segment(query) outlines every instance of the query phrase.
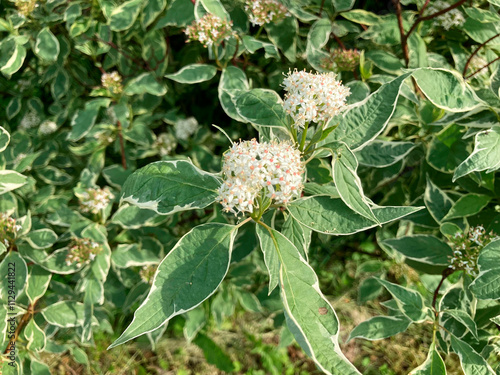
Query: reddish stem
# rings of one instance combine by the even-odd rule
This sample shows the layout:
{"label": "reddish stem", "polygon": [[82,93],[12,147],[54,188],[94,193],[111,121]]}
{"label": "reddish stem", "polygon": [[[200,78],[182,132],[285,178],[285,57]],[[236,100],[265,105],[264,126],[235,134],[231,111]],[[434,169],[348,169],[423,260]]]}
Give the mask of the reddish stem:
{"label": "reddish stem", "polygon": [[499,60],[500,60],[500,57],[497,57],[497,58],[493,60],[484,66],[472,73],[466,77],[464,78],[468,79],[480,72],[482,70],[488,67],[495,62]]}
{"label": "reddish stem", "polygon": [[466,62],[463,72],[463,77],[465,77],[465,75],[468,69],[470,63],[472,59],[479,51],[482,47],[483,47],[489,42],[499,36],[500,36],[500,33],[499,33],[494,36],[490,38],[483,43],[479,45],[477,49],[472,53]]}

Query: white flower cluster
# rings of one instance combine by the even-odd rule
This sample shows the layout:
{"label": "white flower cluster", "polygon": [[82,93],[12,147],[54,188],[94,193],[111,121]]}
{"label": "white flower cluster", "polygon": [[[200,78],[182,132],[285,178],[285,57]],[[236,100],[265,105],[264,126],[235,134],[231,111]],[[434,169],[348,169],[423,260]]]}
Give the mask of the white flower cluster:
{"label": "white flower cluster", "polygon": [[201,43],[207,48],[213,45],[217,46],[220,45],[223,40],[228,40],[234,33],[232,29],[232,21],[226,21],[212,14],[208,13],[201,18],[196,20],[186,28],[185,33],[188,37],[188,41],[198,41]]}
{"label": "white flower cluster", "polygon": [[182,140],[187,141],[190,136],[195,133],[199,126],[198,122],[197,122],[196,118],[192,117],[188,117],[190,118],[179,120],[177,121],[174,126],[175,135],[178,139]]}
{"label": "white flower cluster", "polygon": [[[465,21],[465,19],[461,11],[456,8],[435,18],[435,23],[440,26],[447,30],[455,26],[459,27],[463,25]],[[439,0],[435,1],[427,8],[426,15],[430,15],[447,8],[452,5],[444,1]]]}
{"label": "white flower cluster", "polygon": [[17,7],[18,11],[19,14],[26,17],[27,16],[33,12],[35,8],[37,8],[39,5],[36,0],[15,0],[15,6]]}
{"label": "white flower cluster", "polygon": [[68,253],[66,257],[66,265],[69,266],[76,262],[77,267],[81,267],[86,264],[88,264],[95,259],[96,255],[102,251],[102,247],[96,242],[88,238],[73,238],[71,244],[70,244]]}
{"label": "white flower cluster", "polygon": [[249,13],[249,19],[252,24],[261,26],[272,22],[276,22],[290,15],[287,9],[283,4],[276,0],[247,0],[245,4],[245,11]]}
{"label": "white flower cluster", "polygon": [[110,73],[104,73],[102,74],[101,79],[102,86],[110,91],[114,94],[120,94],[123,90],[122,82],[122,78],[118,72],[114,71]]}
{"label": "white flower cluster", "polygon": [[313,122],[325,126],[330,118],[342,112],[346,106],[346,99],[350,92],[349,88],[344,87],[341,82],[336,80],[336,74],[332,73],[318,73],[314,74],[303,71],[294,70],[289,72],[283,82],[283,86],[286,91],[284,105],[284,109],[293,119],[297,128],[303,128],[306,123]]}
{"label": "white flower cluster", "polygon": [[40,118],[37,113],[33,110],[28,110],[25,114],[21,120],[21,121],[19,125],[19,129],[25,130],[33,128],[39,125],[40,123]]}
{"label": "white flower cluster", "polygon": [[40,125],[39,129],[39,133],[43,135],[48,135],[54,133],[57,129],[58,128],[56,123],[55,122],[50,120],[46,120]]}
{"label": "white flower cluster", "polygon": [[22,229],[22,225],[16,224],[16,219],[15,219],[4,213],[0,213],[0,241],[8,248],[13,241],[16,237],[18,232]]}
{"label": "white flower cluster", "polygon": [[102,209],[106,208],[110,201],[114,196],[111,192],[108,187],[103,188],[89,188],[84,191],[79,197],[80,201],[80,208],[82,212],[87,212],[95,214],[99,213]]}
{"label": "white flower cluster", "polygon": [[304,165],[301,161],[300,151],[287,142],[260,143],[253,139],[249,141],[244,141],[233,144],[232,148],[227,151],[224,156],[222,172],[224,176],[224,182],[219,189],[219,195],[217,199],[223,206],[225,211],[234,213],[245,212],[252,213],[257,204],[256,199],[261,192],[277,204],[286,204],[294,198],[299,197],[303,188],[302,177],[304,170]]}
{"label": "white flower cluster", "polygon": [[154,144],[154,149],[155,147],[160,155],[160,156],[164,156],[168,155],[176,148],[177,144],[175,137],[172,134],[168,133],[161,133],[157,138]]}

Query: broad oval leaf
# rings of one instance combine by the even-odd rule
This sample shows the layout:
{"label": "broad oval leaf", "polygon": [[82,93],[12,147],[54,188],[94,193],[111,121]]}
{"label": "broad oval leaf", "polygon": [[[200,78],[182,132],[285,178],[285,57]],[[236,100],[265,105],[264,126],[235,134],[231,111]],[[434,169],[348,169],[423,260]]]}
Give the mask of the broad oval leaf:
{"label": "broad oval leaf", "polygon": [[254,89],[243,93],[236,98],[236,109],[238,114],[247,121],[257,125],[273,127],[287,127],[286,118],[286,113],[283,107],[283,103],[280,97],[275,91],[266,89]]}
{"label": "broad oval leaf", "polygon": [[378,282],[385,287],[395,300],[400,311],[408,318],[415,322],[420,322],[424,320],[426,316],[426,309],[422,295],[416,291],[404,287],[378,278]]}
{"label": "broad oval leaf", "polygon": [[40,58],[46,62],[56,62],[60,49],[59,41],[57,39],[47,26],[38,33],[35,44],[34,49],[35,54]]}
{"label": "broad oval leaf", "polygon": [[128,81],[123,92],[128,95],[143,94],[147,93],[156,96],[162,96],[166,94],[167,88],[163,84],[159,83],[151,73],[144,73]]}
{"label": "broad oval leaf", "polygon": [[500,299],[500,239],[497,239],[484,247],[481,251],[478,258],[479,274],[470,287],[475,296],[480,299]]}
{"label": "broad oval leaf", "polygon": [[129,29],[133,24],[137,18],[141,9],[143,4],[143,0],[131,0],[122,4],[116,8],[112,10],[109,20],[109,24],[112,31],[123,31]]}
{"label": "broad oval leaf", "polygon": [[12,295],[9,291],[13,290],[15,295],[19,296],[23,291],[25,289],[28,271],[26,262],[18,252],[10,251],[4,258],[0,264],[0,300],[6,304],[7,306],[8,296]]}
{"label": "broad oval leaf", "polygon": [[50,247],[56,242],[58,237],[56,233],[50,229],[41,229],[30,232],[24,239],[35,249],[45,249]]}
{"label": "broad oval leaf", "polygon": [[165,77],[179,83],[188,84],[193,84],[202,82],[207,81],[211,79],[215,76],[217,72],[217,68],[215,66],[206,64],[193,64],[184,67],[176,73],[165,75]]}
{"label": "broad oval leaf", "polygon": [[441,357],[436,349],[434,342],[430,348],[425,362],[421,365],[410,372],[409,375],[445,375],[447,374],[445,365]]}
{"label": "broad oval leaf", "polygon": [[361,323],[352,330],[348,340],[355,338],[361,338],[373,341],[382,339],[393,336],[399,333],[406,331],[408,327],[412,324],[411,320],[404,316],[377,316]]}
{"label": "broad oval leaf", "polygon": [[134,314],[134,319],[128,327],[122,334],[110,347],[114,347],[145,333],[155,330],[172,317],[193,309],[209,297],[215,292],[227,273],[229,267],[233,243],[237,230],[237,226],[215,223],[199,225],[183,236],[160,264],[156,273],[151,290],[146,299]]}
{"label": "broad oval leaf", "polygon": [[401,160],[413,150],[417,146],[411,142],[389,142],[376,140],[370,143],[355,153],[357,159],[359,163],[366,166],[377,167],[377,168],[386,167],[394,164]]}
{"label": "broad oval leaf", "polygon": [[[288,205],[288,209],[294,218],[307,227],[315,231],[332,235],[346,235],[356,233],[377,226],[378,224],[354,212],[340,199],[333,198],[326,196],[313,196],[293,201]],[[372,211],[382,225],[383,224],[399,219],[422,209],[422,207],[397,207],[389,206],[385,207],[375,206]]]}
{"label": "broad oval leaf", "polygon": [[150,164],[136,171],[126,180],[122,190],[122,201],[135,205],[141,208],[152,210],[159,214],[166,215],[181,211],[205,207],[213,203],[218,194],[217,190],[221,182],[213,175],[199,169],[187,161],[158,161]]}
{"label": "broad oval leaf", "polygon": [[451,338],[451,346],[454,352],[459,356],[462,368],[465,374],[466,375],[493,375],[496,373],[494,371],[483,357],[479,354],[467,343],[456,337],[452,334],[450,334]]}
{"label": "broad oval leaf", "polygon": [[4,128],[0,126],[0,152],[4,151],[7,147],[10,141],[10,134]]}
{"label": "broad oval leaf", "polygon": [[453,250],[446,243],[431,235],[416,235],[390,239],[383,241],[383,244],[388,246],[404,255],[408,258],[419,262],[434,265],[445,266],[449,265],[449,259],[453,254]]}
{"label": "broad oval leaf", "polygon": [[5,193],[16,189],[21,187],[27,183],[27,177],[15,171],[9,170],[0,170],[0,195]]}

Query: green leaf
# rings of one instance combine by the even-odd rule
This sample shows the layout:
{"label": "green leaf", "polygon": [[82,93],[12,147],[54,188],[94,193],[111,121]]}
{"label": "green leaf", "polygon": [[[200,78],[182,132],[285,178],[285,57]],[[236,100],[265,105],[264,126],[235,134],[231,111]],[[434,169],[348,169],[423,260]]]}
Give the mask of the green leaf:
{"label": "green leaf", "polygon": [[274,245],[281,263],[280,272],[280,284],[282,291],[281,295],[286,314],[288,318],[288,322],[292,322],[291,330],[299,343],[304,346],[304,350],[309,354],[319,368],[327,374],[340,374],[345,375],[360,374],[341,352],[338,341],[339,329],[339,322],[334,309],[319,289],[319,281],[314,271],[291,242],[279,232],[267,227],[265,234]]}
{"label": "green leaf", "polygon": [[6,112],[7,118],[10,120],[16,116],[20,111],[22,107],[22,101],[20,97],[16,96],[12,97],[8,104],[7,103]]}
{"label": "green leaf", "polygon": [[[18,296],[22,293],[26,285],[27,276],[28,272],[26,263],[22,256],[17,251],[9,251],[0,264],[0,300],[6,305],[8,301],[9,291],[13,290],[15,295]],[[12,279],[12,283],[8,281]]]}
{"label": "green leaf", "polygon": [[129,29],[133,24],[137,18],[142,7],[143,0],[132,0],[124,3],[114,9],[111,13],[109,20],[109,24],[112,31],[123,31]]}
{"label": "green leaf", "polygon": [[[333,177],[338,193],[345,204],[355,212],[380,225],[380,223],[374,214],[367,198],[365,197],[361,181],[357,174],[358,162],[354,155],[347,145],[342,143],[332,146],[332,165]],[[322,147],[327,147],[330,145],[326,145]]]}
{"label": "green leaf", "polygon": [[[276,46],[270,43],[262,41],[248,35],[243,35],[241,38],[244,46],[249,52],[253,54],[260,48],[264,48],[265,54],[265,58],[273,58],[279,60],[280,56],[279,52]],[[231,66],[227,68],[228,70]]]}
{"label": "green leaf", "polygon": [[332,0],[332,3],[336,13],[350,10],[353,6],[355,2],[355,0]]}
{"label": "green leaf", "polygon": [[186,84],[193,84],[202,82],[210,80],[215,76],[217,72],[217,68],[215,66],[204,64],[194,64],[183,67],[180,71],[175,73],[166,75],[164,76],[176,82]]}
{"label": "green leaf", "polygon": [[224,20],[230,21],[230,17],[228,12],[227,12],[222,4],[219,0],[200,0],[201,5],[202,4],[206,11],[210,13],[215,15]]}
{"label": "green leaf", "polygon": [[27,183],[27,177],[17,172],[10,170],[0,170],[0,195],[13,190],[19,188]]}
{"label": "green leaf", "polygon": [[79,302],[73,301],[60,301],[55,303],[51,304],[41,311],[42,315],[48,323],[62,328],[68,328],[73,327],[82,326],[84,321],[84,304]]}
{"label": "green leaf", "polygon": [[456,168],[468,155],[467,147],[468,143],[463,139],[464,133],[464,127],[456,124],[451,124],[443,129],[433,137],[427,149],[427,153],[426,157],[427,161],[431,166],[439,171],[446,173],[452,173]]}
{"label": "green leaf", "polygon": [[196,336],[200,330],[204,327],[207,322],[205,311],[202,304],[198,307],[186,313],[186,321],[184,325],[183,330],[184,336],[188,342],[191,342]]}
{"label": "green leaf", "polygon": [[179,240],[175,246],[159,265],[151,290],[143,304],[135,312],[133,321],[117,340],[110,347],[114,347],[145,333],[155,330],[172,317],[181,314],[194,308],[200,304],[215,292],[227,273],[229,266],[233,243],[238,228],[231,225],[213,223],[198,226],[194,228]]}
{"label": "green leaf", "polygon": [[280,266],[278,254],[275,248],[274,243],[272,239],[268,234],[267,230],[258,225],[256,227],[256,233],[258,237],[261,249],[264,255],[264,260],[269,276],[269,283],[268,294],[269,296],[279,283],[279,272]]}
{"label": "green leaf", "polygon": [[479,339],[477,330],[477,326],[475,322],[471,316],[465,311],[456,309],[451,309],[453,310],[447,310],[443,311],[444,316],[445,315],[449,315],[450,316],[464,325],[478,341]]}
{"label": "green leaf", "polygon": [[38,33],[35,44],[34,49],[35,54],[40,58],[46,62],[54,62],[56,61],[60,51],[60,47],[59,42],[57,39],[47,26]]}
{"label": "green leaf", "polygon": [[280,97],[275,91],[267,89],[253,89],[239,95],[236,100],[236,111],[241,117],[247,121],[257,125],[275,127],[287,127],[286,118],[286,113],[283,107],[283,103]]}
{"label": "green leaf", "polygon": [[199,169],[189,162],[181,160],[177,161],[161,161],[152,163],[134,172],[126,181],[122,190],[122,201],[138,206],[139,208],[152,210],[161,215],[166,215],[181,211],[205,207],[213,203],[218,194],[220,182],[214,175]]}
{"label": "green leaf", "polygon": [[494,375],[495,373],[483,357],[476,352],[469,344],[459,339],[452,334],[450,334],[451,340],[451,346],[454,352],[459,356],[462,368],[465,374],[466,375]]}
{"label": "green leaf", "polygon": [[192,342],[201,348],[208,363],[216,366],[220,370],[226,373],[233,372],[235,368],[230,358],[217,344],[204,334],[198,334]]}
{"label": "green leaf", "polygon": [[404,316],[377,316],[361,323],[352,330],[349,336],[348,341],[354,338],[361,338],[373,341],[382,339],[393,336],[399,333],[406,331],[408,327],[412,324],[411,320]]}
{"label": "green leaf", "polygon": [[195,19],[194,12],[194,4],[189,0],[175,0],[172,2],[168,2],[170,3],[165,15],[159,19],[155,26],[155,29],[159,29],[167,26],[172,25],[180,27],[184,27],[190,24]]}
{"label": "green leaf", "polygon": [[418,235],[407,236],[403,237],[384,240],[383,244],[388,246],[404,255],[408,258],[419,262],[434,265],[445,266],[449,265],[449,258],[453,255],[453,251],[450,246],[436,237],[429,235],[418,234]]}
{"label": "green leaf", "polygon": [[24,62],[26,55],[26,50],[23,46],[18,44],[12,39],[5,41],[1,43],[0,48],[0,70],[8,79],[21,68]]}
{"label": "green leaf", "polygon": [[486,171],[486,173],[491,173],[500,167],[500,126],[493,126],[491,129],[479,132],[475,135],[475,145],[473,153],[464,161],[459,165],[454,174],[453,178],[453,182],[459,178],[476,171]]}
{"label": "green leaf", "polygon": [[33,358],[31,358],[30,369],[32,374],[43,375],[49,375],[51,374],[49,366]]}
{"label": "green leaf", "polygon": [[470,287],[475,296],[480,299],[500,299],[500,240],[496,240],[491,242],[482,249],[479,255],[477,262],[479,269],[479,274]]}
{"label": "green leaf", "polygon": [[425,362],[423,364],[411,371],[409,375],[445,375],[447,374],[445,365],[441,357],[436,349],[434,342],[429,349],[428,355]]}
{"label": "green leaf", "polygon": [[436,185],[427,177],[426,188],[424,195],[424,201],[427,208],[432,217],[439,223],[443,220],[446,215],[450,210],[454,204],[450,197]]}
{"label": "green leaf", "polygon": [[10,141],[10,136],[9,132],[2,127],[0,125],[0,152],[3,152],[7,147]]}
{"label": "green leaf", "polygon": [[355,151],[376,138],[384,130],[395,110],[400,91],[404,81],[411,73],[406,73],[386,84],[382,85],[379,89],[364,100],[355,104],[346,111],[343,115],[332,118],[327,125],[329,127],[339,123],[338,127],[327,137],[323,143],[340,142],[345,142],[350,149]]}
{"label": "green leaf", "polygon": [[400,74],[402,69],[404,66],[402,62],[399,58],[392,54],[388,52],[383,50],[374,49],[366,52],[365,57],[370,60],[379,68],[389,73],[394,74]]}
{"label": "green leaf", "polygon": [[296,18],[292,17],[288,17],[277,23],[269,23],[265,25],[266,32],[270,40],[276,47],[280,49],[288,60],[293,63],[296,61],[297,46],[298,22]]}
{"label": "green leaf", "polygon": [[112,218],[111,222],[119,225],[124,228],[131,229],[138,229],[142,227],[155,226],[161,223],[167,219],[163,216],[159,216],[156,212],[146,209],[142,209],[136,206],[122,205],[115,213]]}
{"label": "green leaf", "polygon": [[235,102],[240,93],[249,89],[249,86],[245,72],[238,67],[230,66],[225,69],[222,72],[218,88],[218,93],[219,101],[226,114],[234,120],[242,122],[246,122],[246,120],[238,114]]}
{"label": "green leaf", "polygon": [[91,130],[95,123],[98,113],[98,109],[94,108],[88,109],[78,110],[74,115],[71,121],[71,131],[68,136],[68,140],[76,142],[82,138]]}
{"label": "green leaf", "polygon": [[37,352],[42,351],[46,344],[46,336],[44,331],[36,324],[35,319],[30,319],[23,332],[25,337],[27,341],[26,349]]}
{"label": "green leaf", "polygon": [[142,13],[141,22],[144,28],[146,28],[155,21],[155,20],[164,10],[167,4],[167,0],[148,0],[145,4]]}
{"label": "green leaf", "polygon": [[376,140],[369,143],[355,153],[356,158],[361,165],[380,168],[392,165],[405,158],[417,145],[411,142],[389,142]]}
{"label": "green leaf", "polygon": [[304,259],[308,260],[308,253],[309,247],[311,240],[311,230],[305,227],[296,220],[289,214],[282,226],[281,233],[293,243],[300,253]]}
{"label": "green leaf", "polygon": [[24,239],[35,249],[45,249],[50,247],[56,242],[58,237],[56,233],[50,229],[41,229],[30,232]]}
{"label": "green leaf", "polygon": [[113,264],[117,267],[121,268],[125,268],[133,266],[142,266],[154,264],[158,264],[160,260],[155,253],[147,249],[142,248],[137,244],[119,244],[113,252],[111,257]]}
{"label": "green leaf", "polygon": [[[307,227],[315,231],[332,235],[346,235],[356,233],[377,226],[374,222],[354,212],[340,199],[331,198],[327,196],[313,196],[291,202],[288,206],[288,210],[294,218]],[[396,220],[422,209],[422,207],[395,207],[389,206],[385,207],[375,206],[372,211],[382,225],[383,224]]]}
{"label": "green leaf", "polygon": [[450,220],[452,219],[466,217],[474,215],[480,212],[491,201],[491,197],[485,195],[475,194],[469,193],[459,198],[454,204],[443,220]]}
{"label": "green leaf", "polygon": [[166,86],[158,82],[155,78],[152,73],[144,73],[130,80],[126,85],[124,91],[125,95],[145,94],[147,93],[156,96],[162,96],[166,94],[167,90]]}
{"label": "green leaf", "polygon": [[38,299],[44,295],[49,285],[51,278],[52,274],[50,272],[35,264],[30,267],[30,271],[27,279],[26,294],[32,304]]}
{"label": "green leaf", "polygon": [[415,291],[393,283],[378,278],[378,282],[383,285],[396,301],[399,309],[405,316],[415,322],[420,322],[424,320],[426,316],[426,309],[422,295]]}
{"label": "green leaf", "polygon": [[415,70],[412,75],[419,87],[429,100],[435,105],[440,108],[450,112],[464,112],[469,111],[478,107],[482,104],[480,100],[475,94],[473,90],[466,84],[461,76],[455,72],[443,69],[426,68]]}

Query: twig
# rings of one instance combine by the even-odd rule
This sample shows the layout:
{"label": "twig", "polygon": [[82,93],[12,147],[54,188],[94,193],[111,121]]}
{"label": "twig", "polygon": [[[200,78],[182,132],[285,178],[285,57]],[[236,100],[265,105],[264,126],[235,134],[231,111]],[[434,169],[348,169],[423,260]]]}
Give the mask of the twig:
{"label": "twig", "polygon": [[482,47],[483,47],[489,42],[499,36],[500,36],[500,33],[499,33],[494,36],[490,38],[478,46],[478,47],[470,56],[466,62],[463,72],[463,77],[465,77],[467,71],[470,63],[472,59],[479,51]]}
{"label": "twig", "polygon": [[[4,352],[4,354],[6,354],[13,349],[15,350],[15,344],[21,331],[32,316],[33,316],[34,312],[34,305],[36,304],[36,300],[35,299],[34,303],[29,305],[27,311],[22,317],[14,333],[14,337],[9,343],[6,348]],[[14,343],[14,348],[11,348],[11,347],[10,343]]]}
{"label": "twig", "polygon": [[324,6],[325,0],[322,0],[318,14],[319,17],[321,17],[321,13],[322,13]]}
{"label": "twig", "polygon": [[338,36],[337,36],[332,32],[331,34],[342,49],[343,50],[345,51],[346,49],[345,45],[343,43]]}
{"label": "twig", "polygon": [[126,171],[127,167],[127,166],[125,154],[125,148],[124,141],[122,133],[122,128],[121,123],[118,119],[117,123],[118,135],[119,139],[121,156],[122,166]]}
{"label": "twig", "polygon": [[497,58],[493,60],[484,66],[472,73],[466,77],[464,78],[468,79],[480,72],[482,70],[488,67],[495,62],[499,60],[500,60],[500,57],[497,57]]}
{"label": "twig", "polygon": [[398,23],[399,30],[402,49],[403,49],[403,54],[405,61],[405,62],[408,67],[409,61],[409,53],[407,41],[407,35],[405,35],[404,27],[403,23],[402,14],[402,10],[400,0],[393,0],[394,6],[395,6]]}
{"label": "twig", "polygon": [[424,14],[423,13],[428,5],[430,1],[431,0],[426,0],[426,1],[422,7],[419,13],[419,17],[420,17]]}
{"label": "twig", "polygon": [[436,304],[439,291],[446,278],[454,272],[455,271],[450,268],[446,268],[442,273],[442,277],[435,291],[433,296],[432,307],[435,312],[435,316],[437,317],[439,313],[438,312],[436,309]]}

